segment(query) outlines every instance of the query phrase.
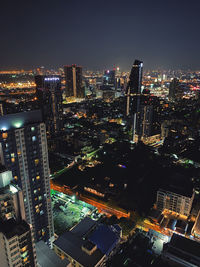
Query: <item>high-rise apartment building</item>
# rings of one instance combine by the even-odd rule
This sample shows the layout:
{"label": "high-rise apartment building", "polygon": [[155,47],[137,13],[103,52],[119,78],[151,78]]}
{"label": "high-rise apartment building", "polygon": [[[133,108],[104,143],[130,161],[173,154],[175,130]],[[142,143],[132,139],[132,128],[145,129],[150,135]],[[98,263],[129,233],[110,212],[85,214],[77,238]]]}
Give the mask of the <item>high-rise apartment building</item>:
{"label": "high-rise apartment building", "polygon": [[161,211],[166,210],[174,212],[187,217],[191,214],[190,213],[194,197],[194,191],[182,193],[178,192],[180,190],[176,190],[179,188],[174,188],[174,192],[169,191],[161,189],[160,188],[157,192],[157,202],[156,200],[157,209]]}
{"label": "high-rise apartment building", "polygon": [[58,133],[63,127],[63,114],[62,97],[61,82],[61,78],[60,76],[50,75],[46,76],[39,75],[35,76],[36,88],[36,92],[40,108],[42,112],[44,123],[45,121],[47,133],[51,135]]}
{"label": "high-rise apartment building", "polygon": [[66,97],[70,97],[72,96],[76,98],[84,98],[85,96],[85,90],[82,83],[82,67],[74,65],[70,65],[72,66],[64,66],[65,79],[66,83]]}
{"label": "high-rise apartment building", "polygon": [[0,266],[3,267],[36,267],[36,255],[34,246],[32,240],[32,233],[29,225],[26,221],[22,221],[18,222],[13,218],[6,221],[0,221]]}
{"label": "high-rise apartment building", "polygon": [[133,129],[133,142],[135,139],[135,137],[137,125],[137,115],[139,111],[140,103],[141,88],[142,80],[143,66],[143,62],[139,60],[135,60],[135,61],[132,67],[129,79],[126,90],[127,101],[126,112],[127,116],[131,116],[130,117],[132,121]]}
{"label": "high-rise apartment building", "polygon": [[36,254],[32,230],[30,225],[25,221],[25,211],[23,197],[23,193],[17,185],[10,183],[13,179],[11,171],[8,171],[0,166],[0,267],[19,267],[23,266],[30,267],[36,267]]}
{"label": "high-rise apartment building", "polygon": [[15,183],[22,189],[25,207],[26,221],[33,226],[34,237],[36,241],[43,240],[49,244],[52,239],[54,234],[52,212],[50,193],[48,154],[46,134],[46,129],[45,125],[42,121],[41,111],[31,111],[20,113],[12,114],[0,117],[0,160],[2,164],[6,166],[7,169],[12,171]]}

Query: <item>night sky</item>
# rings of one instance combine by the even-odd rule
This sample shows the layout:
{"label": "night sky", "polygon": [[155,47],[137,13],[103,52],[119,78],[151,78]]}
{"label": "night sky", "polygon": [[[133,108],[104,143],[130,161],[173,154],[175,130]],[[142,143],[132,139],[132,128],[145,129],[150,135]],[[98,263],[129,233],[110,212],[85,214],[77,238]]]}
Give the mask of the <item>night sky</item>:
{"label": "night sky", "polygon": [[0,69],[24,68],[28,69],[40,66],[52,68],[74,63],[79,64],[88,69],[100,69],[112,67],[114,64],[125,70],[129,69],[135,58],[143,60],[146,68],[181,68],[200,69],[200,0],[194,0],[121,0],[92,0],[48,0],[3,0],[0,5],[0,23],[1,27],[0,50]]}

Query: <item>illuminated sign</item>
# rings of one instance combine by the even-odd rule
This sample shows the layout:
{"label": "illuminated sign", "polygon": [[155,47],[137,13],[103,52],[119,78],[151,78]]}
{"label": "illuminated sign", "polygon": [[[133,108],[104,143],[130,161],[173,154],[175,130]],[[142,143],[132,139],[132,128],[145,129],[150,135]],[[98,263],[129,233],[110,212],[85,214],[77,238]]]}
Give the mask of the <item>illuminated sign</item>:
{"label": "illuminated sign", "polygon": [[49,78],[44,78],[45,81],[58,81],[60,79],[57,77],[47,77]]}

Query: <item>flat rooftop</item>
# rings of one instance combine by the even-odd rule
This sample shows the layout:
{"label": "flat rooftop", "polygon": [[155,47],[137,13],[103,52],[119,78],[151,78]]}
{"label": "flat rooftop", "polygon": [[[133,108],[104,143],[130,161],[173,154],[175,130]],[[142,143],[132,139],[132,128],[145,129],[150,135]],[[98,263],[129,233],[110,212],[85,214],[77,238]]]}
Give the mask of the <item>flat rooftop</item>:
{"label": "flat rooftop", "polygon": [[80,237],[83,237],[85,235],[96,225],[96,221],[95,221],[88,217],[85,217],[82,221],[73,227],[70,231],[71,232],[74,234],[75,234]]}
{"label": "flat rooftop", "polygon": [[86,241],[77,236],[73,233],[69,231],[60,236],[55,242],[54,240],[54,245],[55,245],[68,255],[72,257],[75,260],[82,265],[86,267],[92,267],[96,265],[104,256],[104,254],[98,249],[97,249],[90,255],[89,255],[85,252],[82,250],[82,246],[84,246],[85,242]]}
{"label": "flat rooftop", "polygon": [[187,178],[182,175],[178,174],[173,174],[175,175],[170,176],[168,180],[166,180],[166,184],[165,182],[160,189],[161,190],[163,190],[171,192],[188,197],[192,197],[193,191],[193,186],[191,181]]}
{"label": "flat rooftop", "polygon": [[0,232],[1,232],[9,239],[17,235],[18,236],[19,236],[29,231],[30,231],[30,226],[23,220],[19,222],[16,222],[13,218],[6,221],[0,221]]}

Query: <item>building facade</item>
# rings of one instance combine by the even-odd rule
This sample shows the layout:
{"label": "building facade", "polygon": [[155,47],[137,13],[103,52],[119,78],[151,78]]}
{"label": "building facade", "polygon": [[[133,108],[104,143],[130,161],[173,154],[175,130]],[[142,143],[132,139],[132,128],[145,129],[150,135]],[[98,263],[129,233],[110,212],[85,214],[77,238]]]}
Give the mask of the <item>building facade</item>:
{"label": "building facade", "polygon": [[0,173],[0,267],[19,267],[23,266],[30,267],[36,267],[36,253],[34,243],[34,239],[31,227],[25,220],[25,210],[22,191],[19,188],[19,187],[11,182],[13,179],[12,172],[1,168]]}
{"label": "building facade", "polygon": [[32,232],[30,226],[26,221],[22,221],[18,222],[13,218],[6,221],[0,222],[0,267],[36,267],[36,257],[35,248],[33,244],[33,237]]}
{"label": "building facade", "polygon": [[[133,134],[133,141],[135,141],[136,130],[137,126],[137,115],[139,111],[140,107],[140,100],[141,90],[142,80],[143,66],[143,62],[136,59],[132,67],[129,79],[126,90],[127,101],[126,108],[126,115],[130,117],[132,122]],[[138,136],[138,139],[140,139],[140,136]]]}
{"label": "building facade", "polygon": [[62,130],[63,126],[63,113],[62,98],[61,81],[61,77],[59,76],[51,75],[46,76],[38,75],[36,77],[35,75],[36,88],[36,92],[40,108],[42,112],[44,122],[46,123],[46,127],[47,133],[51,135],[57,133]]}
{"label": "building facade", "polygon": [[6,166],[7,169],[11,170],[16,184],[22,189],[25,207],[26,221],[33,226],[34,237],[36,241],[43,240],[49,244],[53,238],[54,233],[51,202],[50,190],[48,154],[45,124],[42,122],[42,117],[40,111],[30,111],[32,112],[27,112],[8,115],[0,117],[0,160],[2,164]]}
{"label": "building facade", "polygon": [[190,196],[188,195],[183,195],[168,191],[160,189],[159,189],[157,193],[157,202],[156,200],[157,209],[161,211],[166,210],[164,209],[175,212],[181,215],[187,216],[187,218],[190,214],[191,209],[194,197],[194,191]]}
{"label": "building facade", "polygon": [[66,85],[66,97],[84,98],[85,96],[85,90],[82,83],[82,67],[74,65],[70,65],[72,66],[64,66],[65,79]]}

